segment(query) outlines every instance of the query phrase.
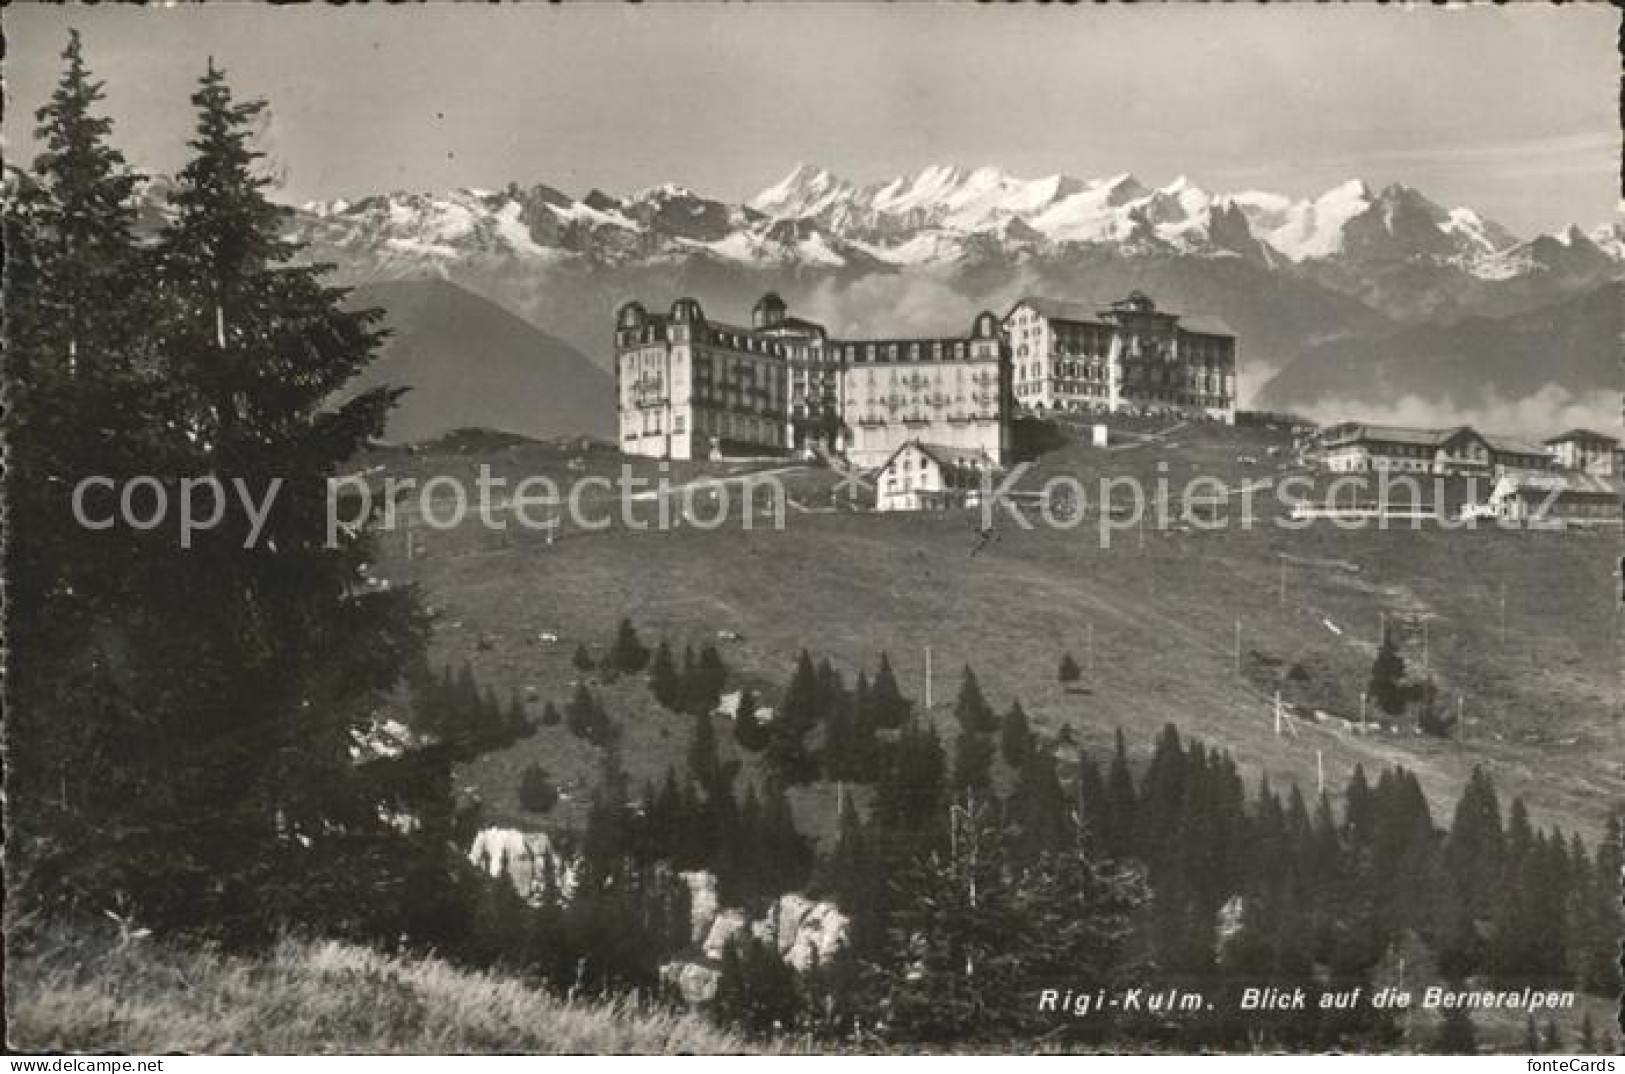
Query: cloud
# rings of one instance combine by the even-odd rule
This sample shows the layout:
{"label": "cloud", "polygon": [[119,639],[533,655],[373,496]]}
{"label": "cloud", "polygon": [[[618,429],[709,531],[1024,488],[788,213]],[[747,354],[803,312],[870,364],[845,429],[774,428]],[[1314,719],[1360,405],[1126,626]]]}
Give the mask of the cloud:
{"label": "cloud", "polygon": [[1486,432],[1509,434],[1538,440],[1578,426],[1608,432],[1620,429],[1622,396],[1617,392],[1595,391],[1578,394],[1551,382],[1532,395],[1509,400],[1492,393],[1481,402],[1462,406],[1452,399],[1428,400],[1411,394],[1388,404],[1326,397],[1307,407],[1295,407],[1295,411],[1322,424],[1351,421],[1433,428],[1440,428],[1466,424]]}
{"label": "cloud", "polygon": [[900,275],[872,275],[850,282],[826,279],[795,302],[797,314],[826,325],[833,335],[856,338],[878,338],[912,335],[944,337],[969,333],[974,319],[983,307],[973,299],[960,294],[944,282],[928,276]]}

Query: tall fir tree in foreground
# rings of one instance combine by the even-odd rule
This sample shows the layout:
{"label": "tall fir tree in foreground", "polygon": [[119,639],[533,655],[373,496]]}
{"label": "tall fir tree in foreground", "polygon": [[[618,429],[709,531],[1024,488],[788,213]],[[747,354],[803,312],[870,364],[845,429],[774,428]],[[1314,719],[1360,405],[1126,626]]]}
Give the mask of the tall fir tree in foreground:
{"label": "tall fir tree in foreground", "polygon": [[133,239],[135,176],[110,141],[112,122],[98,113],[104,90],[89,72],[78,33],[70,30],[61,78],[49,102],[36,112],[39,153],[29,173],[8,177],[5,204],[5,323],[8,569],[5,608],[10,648],[7,664],[8,887],[24,901],[60,907],[105,889],[107,849],[140,827],[127,808],[151,775],[138,770],[146,729],[130,691],[132,670],[124,656],[132,621],[143,613],[143,581],[131,565],[168,551],[156,534],[91,532],[75,522],[71,497],[82,478],[169,474],[167,432],[144,418],[159,410],[164,389],[153,369],[150,302],[138,289],[146,261]]}
{"label": "tall fir tree in foreground", "polygon": [[[32,333],[20,374],[47,390],[34,414],[96,422],[105,411],[77,406],[118,377],[132,387],[95,435],[56,435],[41,422],[14,430],[32,451],[77,450],[65,460],[85,473],[150,473],[174,496],[181,478],[234,480],[269,509],[258,525],[227,499],[218,522],[182,548],[173,529],[137,536],[117,527],[91,543],[68,522],[60,533],[32,530],[50,514],[27,520],[40,577],[81,576],[73,584],[87,639],[66,656],[98,694],[85,708],[58,692],[38,698],[40,719],[71,727],[90,716],[109,727],[116,757],[89,751],[66,758],[92,794],[121,797],[79,857],[93,891],[119,890],[152,923],[197,927],[231,941],[259,940],[285,924],[319,921],[331,933],[394,929],[413,912],[393,895],[411,868],[445,871],[443,828],[403,837],[387,820],[405,811],[437,824],[449,821],[447,765],[427,754],[380,766],[353,762],[351,748],[421,653],[427,628],[411,590],[371,591],[355,584],[369,547],[362,533],[327,541],[327,480],[380,432],[396,393],[380,387],[335,406],[330,400],[374,357],[376,314],[347,311],[342,290],[321,285],[318,268],[288,264],[297,251],[278,235],[285,212],[268,201],[249,134],[264,103],[234,101],[222,73],[211,64],[192,100],[198,112],[191,159],[177,177],[171,221],[150,253],[128,254],[127,182],[87,108],[96,98],[74,40],[62,91],[41,116],[48,151],[39,163],[51,203],[32,213],[30,248],[45,257],[29,321],[68,327],[65,340]],[[81,320],[61,315],[62,303],[104,307]],[[103,266],[70,283],[64,276],[78,260]],[[48,389],[63,380],[84,384],[52,397]],[[17,612],[50,616],[43,604]]]}

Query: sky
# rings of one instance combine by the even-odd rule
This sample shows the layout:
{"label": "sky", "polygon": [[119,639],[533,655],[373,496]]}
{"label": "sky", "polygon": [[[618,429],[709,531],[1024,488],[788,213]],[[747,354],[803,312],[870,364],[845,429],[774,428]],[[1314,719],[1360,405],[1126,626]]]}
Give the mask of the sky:
{"label": "sky", "polygon": [[918,170],[930,164],[997,165],[1028,179],[1060,172],[1087,178],[1130,172],[1156,186],[1184,175],[1210,191],[1268,190],[1309,197],[1350,178],[1411,184],[1447,206],[1470,205],[1522,235],[1613,220],[1620,201],[1618,13],[1605,4],[1430,7],[1140,5],[1008,7],[931,4],[538,5],[267,8],[238,2],[195,7],[10,7],[5,10],[6,156],[32,156],[32,110],[50,95],[68,26],[78,26],[125,156],[145,170],[174,171],[185,160],[192,86],[211,54],[240,95],[268,98],[274,117],[264,135],[287,201],[542,182],[580,196],[594,187],[621,194],[671,181],[729,201],[750,197],[805,160],[862,183]]}

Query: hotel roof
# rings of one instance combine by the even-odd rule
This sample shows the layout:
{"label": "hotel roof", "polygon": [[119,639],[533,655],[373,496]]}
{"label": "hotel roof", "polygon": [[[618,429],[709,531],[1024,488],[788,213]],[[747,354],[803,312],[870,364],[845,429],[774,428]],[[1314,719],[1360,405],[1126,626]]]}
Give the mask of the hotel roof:
{"label": "hotel roof", "polygon": [[[1018,300],[1011,310],[1025,304],[1047,319],[1073,323],[1107,326],[1108,322],[1101,315],[1110,309],[1111,303],[1069,301],[1035,296],[1027,296]],[[1159,308],[1156,312],[1178,318],[1178,329],[1191,333],[1235,338],[1236,333],[1219,317],[1198,313],[1183,315]]]}

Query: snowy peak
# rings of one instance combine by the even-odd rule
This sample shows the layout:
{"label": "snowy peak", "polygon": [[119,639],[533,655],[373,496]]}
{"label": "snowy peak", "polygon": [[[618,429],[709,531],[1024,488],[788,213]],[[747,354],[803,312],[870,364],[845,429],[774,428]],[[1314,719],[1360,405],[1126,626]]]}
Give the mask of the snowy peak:
{"label": "snowy peak", "polygon": [[1397,262],[1429,259],[1453,262],[1467,269],[1515,245],[1516,239],[1508,230],[1469,208],[1445,209],[1413,188],[1394,182],[1376,192],[1364,179],[1351,179],[1311,199],[1295,200],[1275,194],[1253,192],[1234,196],[1261,239],[1294,262],[1321,261]]}
{"label": "snowy peak", "polygon": [[[1068,255],[1077,246],[1130,256],[1238,258],[1282,271],[1293,265],[1355,289],[1360,280],[1411,269],[1496,281],[1536,273],[1554,280],[1616,273],[1625,251],[1625,226],[1616,223],[1588,235],[1575,228],[1524,243],[1470,207],[1444,208],[1411,187],[1352,179],[1306,199],[1265,191],[1211,193],[1185,174],[1154,188],[1127,172],[1089,180],[1061,173],[1028,180],[995,165],[932,164],[911,173],[861,184],[812,163],[802,163],[744,204],[719,200],[671,182],[624,196],[595,189],[580,198],[542,182],[436,193],[396,192],[305,204],[294,216],[295,237],[313,243],[313,257],[361,265],[367,277],[442,272],[458,267],[577,261],[610,264],[712,259],[737,265],[858,271],[908,265],[972,266]],[[155,178],[141,196],[161,210],[165,183]]]}
{"label": "snowy peak", "polygon": [[763,191],[747,203],[751,208],[770,216],[790,219],[816,215],[834,201],[847,196],[855,190],[852,184],[826,169],[800,162],[782,181]]}

